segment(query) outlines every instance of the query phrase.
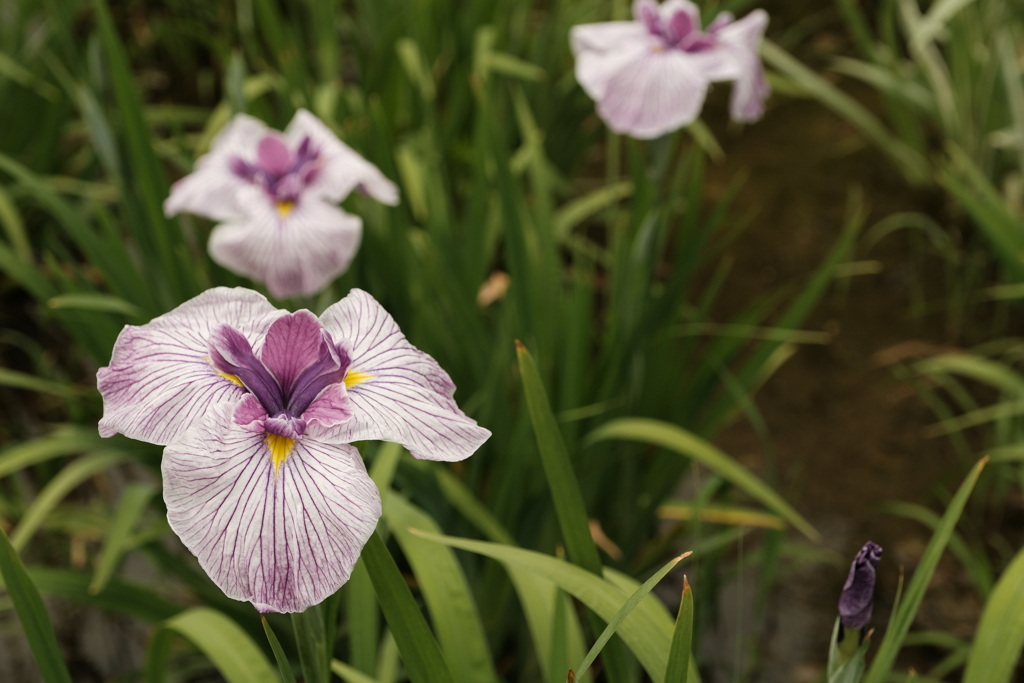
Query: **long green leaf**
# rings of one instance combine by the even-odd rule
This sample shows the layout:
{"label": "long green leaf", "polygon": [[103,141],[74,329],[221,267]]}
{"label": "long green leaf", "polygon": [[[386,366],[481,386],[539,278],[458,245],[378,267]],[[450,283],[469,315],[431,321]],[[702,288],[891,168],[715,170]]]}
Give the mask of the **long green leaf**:
{"label": "long green leaf", "polygon": [[998,581],[985,605],[970,651],[962,683],[1009,683],[1024,646],[1024,550],[1020,550]]}
{"label": "long green leaf", "polygon": [[680,607],[675,626],[665,677],[665,683],[687,683],[687,676],[690,665],[693,624],[693,616],[694,602],[691,588],[686,577],[684,575],[684,585]]}
{"label": "long green leaf", "polygon": [[573,562],[599,576],[602,565],[591,535],[584,500],[556,419],[552,411],[534,360],[526,347],[517,341],[516,348],[520,372],[527,404],[543,466],[569,557]]}
{"label": "long green leaf", "polygon": [[[415,532],[427,539],[490,557],[507,565],[514,565],[545,577],[581,601],[605,621],[611,620],[629,597],[630,593],[614,586],[604,579],[568,562],[537,552],[493,543]],[[662,683],[672,636],[673,622],[667,610],[662,605],[658,611],[645,610],[643,602],[627,616],[618,629],[618,634],[634,654],[655,683]]]}
{"label": "long green leaf", "polygon": [[582,662],[576,670],[578,676],[586,673],[610,638],[629,615],[650,592],[676,565],[681,560],[691,553],[686,553],[674,558],[667,563],[635,591],[616,613],[592,647]]}
{"label": "long green leaf", "polygon": [[132,532],[157,488],[151,484],[132,483],[125,488],[116,512],[105,536],[102,554],[97,562],[93,580],[89,587],[89,592],[95,594],[101,592],[113,576],[125,552],[129,549]]}
{"label": "long green leaf", "polygon": [[395,491],[390,491],[384,500],[384,518],[412,568],[430,614],[433,627],[456,681],[460,683],[497,683],[498,677],[494,669],[482,621],[463,569],[452,549],[423,539],[410,533],[410,528],[438,534],[442,531],[431,517]]}
{"label": "long green leaf", "polygon": [[280,675],[283,683],[294,683],[295,677],[288,658],[281,645],[280,642],[266,618],[261,614],[261,621],[269,643],[274,654],[278,669]]}
{"label": "long green leaf", "polygon": [[885,683],[891,674],[896,658],[906,637],[932,577],[980,474],[988,459],[983,457],[972,469],[949,504],[926,549],[907,587],[903,598],[893,617],[870,668],[863,683]]}
{"label": "long green leaf", "polygon": [[99,437],[94,429],[85,429],[75,426],[68,426],[59,429],[50,434],[9,447],[0,452],[0,478],[47,460],[81,452],[99,446]]}
{"label": "long green leaf", "polygon": [[603,425],[589,435],[587,439],[588,443],[612,439],[632,440],[656,445],[696,460],[736,486],[786,520],[812,540],[820,540],[821,536],[804,518],[765,483],[744,467],[713,445],[676,425],[646,418],[619,418]]}
{"label": "long green leaf", "polygon": [[329,677],[329,658],[323,615],[320,605],[315,605],[300,613],[292,613],[291,618],[299,654],[301,668],[303,675],[304,683],[328,683]]}
{"label": "long green leaf", "polygon": [[75,488],[90,478],[120,462],[127,460],[129,456],[121,451],[99,451],[82,456],[64,467],[38,495],[29,506],[20,520],[11,537],[12,545],[21,551],[42,524],[48,514]]}
{"label": "long green leaf", "polygon": [[170,652],[170,642],[175,634],[182,635],[207,656],[228,683],[282,683],[262,651],[236,623],[218,611],[203,606],[187,610],[164,622],[153,636],[147,656],[146,669],[146,683],[160,683],[165,680]]}
{"label": "long green leaf", "polygon": [[63,662],[63,658],[52,626],[39,593],[30,578],[18,555],[4,531],[0,527],[0,573],[3,577],[6,589],[14,605],[43,679],[47,683],[71,683],[71,678]]}
{"label": "long green leaf", "polygon": [[142,585],[117,579],[111,579],[101,593],[97,594],[90,593],[88,589],[92,579],[88,574],[67,570],[39,567],[30,567],[28,571],[34,583],[43,594],[62,598],[93,606],[106,611],[124,614],[143,621],[153,623],[165,620],[182,611],[181,607],[162,598],[153,590]]}
{"label": "long green leaf", "polygon": [[378,601],[399,649],[412,683],[455,683],[439,647],[390,553],[378,534],[374,533],[365,545],[361,557],[371,578]]}
{"label": "long green leaf", "polygon": [[341,678],[347,683],[377,683],[376,679],[338,660],[331,660],[331,671]]}

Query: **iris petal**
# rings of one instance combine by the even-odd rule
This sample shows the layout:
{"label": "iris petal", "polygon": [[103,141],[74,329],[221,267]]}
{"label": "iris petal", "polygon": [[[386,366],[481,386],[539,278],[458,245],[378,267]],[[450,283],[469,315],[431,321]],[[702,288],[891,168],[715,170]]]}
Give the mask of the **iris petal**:
{"label": "iris petal", "polygon": [[326,330],[351,359],[350,371],[362,375],[362,381],[352,385],[347,394],[353,408],[353,417],[318,437],[335,443],[377,439],[400,442],[418,459],[457,461],[470,456],[491,434],[458,409],[453,397],[456,388],[450,378],[431,356],[417,349],[408,342],[393,319],[373,297],[354,288],[349,295],[326,310],[320,317]]}
{"label": "iris petal", "polygon": [[362,220],[312,196],[304,196],[283,219],[275,207],[257,187],[247,187],[240,192],[249,212],[245,219],[221,224],[211,234],[208,249],[217,263],[235,272],[266,284],[271,294],[279,298],[314,294],[347,269],[359,246],[362,229]]}
{"label": "iris petal", "polygon": [[104,401],[104,415],[99,424],[100,435],[105,436],[121,433],[133,438],[161,445],[168,445],[200,419],[211,406],[221,403],[234,404],[247,393],[245,389],[219,373],[210,363],[208,341],[212,330],[222,324],[230,325],[249,340],[261,340],[275,319],[284,314],[273,307],[262,295],[247,289],[214,288],[142,326],[125,326],[116,341],[109,366],[99,369],[96,382]]}
{"label": "iris petal", "polygon": [[229,597],[254,603],[260,611],[299,612],[333,594],[348,578],[362,548],[381,514],[380,496],[355,449],[347,445],[328,445],[304,438],[297,439],[275,474],[274,460],[265,435],[249,433],[233,423],[229,413],[221,407],[164,452],[162,470],[169,523],[213,580]]}

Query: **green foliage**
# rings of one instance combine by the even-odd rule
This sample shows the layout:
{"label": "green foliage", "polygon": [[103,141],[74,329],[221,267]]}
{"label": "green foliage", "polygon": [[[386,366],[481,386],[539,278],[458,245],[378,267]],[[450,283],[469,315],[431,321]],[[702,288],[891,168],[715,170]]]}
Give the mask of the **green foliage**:
{"label": "green foliage", "polygon": [[996,585],[986,606],[978,625],[978,629],[968,657],[962,683],[1007,683],[1012,680],[1013,672],[1024,645],[1024,551],[1019,551]]}

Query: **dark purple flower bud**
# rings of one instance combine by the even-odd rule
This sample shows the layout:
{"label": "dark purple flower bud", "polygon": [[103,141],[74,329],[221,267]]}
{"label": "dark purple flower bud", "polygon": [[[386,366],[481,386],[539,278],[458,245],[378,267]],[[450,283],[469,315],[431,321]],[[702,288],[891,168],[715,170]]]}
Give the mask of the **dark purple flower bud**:
{"label": "dark purple flower bud", "polygon": [[861,629],[871,620],[874,588],[876,576],[876,568],[881,557],[882,548],[869,540],[858,553],[852,564],[839,601],[839,611],[842,625],[848,629]]}

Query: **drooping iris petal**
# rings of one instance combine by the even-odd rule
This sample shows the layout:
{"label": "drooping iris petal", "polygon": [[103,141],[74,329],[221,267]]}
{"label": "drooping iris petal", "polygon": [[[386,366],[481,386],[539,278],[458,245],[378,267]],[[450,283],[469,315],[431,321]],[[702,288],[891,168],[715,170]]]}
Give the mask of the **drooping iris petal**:
{"label": "drooping iris petal", "polygon": [[171,216],[181,213],[190,213],[215,220],[236,219],[245,214],[244,207],[238,202],[238,191],[246,184],[232,168],[234,158],[251,156],[269,130],[265,123],[251,116],[239,113],[215,137],[207,154],[196,161],[194,171],[175,183],[163,207],[166,215]]}
{"label": "drooping iris petal", "polygon": [[347,580],[361,550],[381,514],[380,496],[357,451],[349,445],[320,443],[304,437],[294,441],[285,457],[275,467],[269,436],[248,432],[233,422],[227,408],[219,406],[200,425],[164,451],[162,470],[169,524],[227,597],[251,602],[262,612],[300,612],[332,595]]}
{"label": "drooping iris petal", "polygon": [[605,97],[609,81],[625,66],[656,46],[656,38],[650,35],[642,23],[634,21],[616,21],[573,26],[569,33],[572,51],[576,56],[575,73],[577,81],[592,99],[599,102]]}
{"label": "drooping iris petal", "polygon": [[305,197],[284,213],[260,198],[257,188],[245,188],[242,197],[248,196],[248,213],[244,219],[221,224],[210,235],[209,252],[217,263],[235,272],[265,283],[273,296],[280,298],[314,294],[347,269],[360,244],[362,220],[332,205],[311,197]]}
{"label": "drooping iris petal", "polygon": [[489,432],[463,413],[452,399],[456,388],[448,375],[431,356],[417,349],[408,342],[393,319],[373,297],[354,288],[349,295],[326,310],[321,316],[325,329],[349,356],[350,364],[345,382],[353,409],[352,418],[317,437],[336,443],[375,439],[395,441],[406,447],[414,457],[430,460],[457,461],[468,457],[490,436]]}
{"label": "drooping iris petal", "polygon": [[168,445],[195,423],[215,404],[236,402],[247,392],[238,382],[221,374],[211,365],[209,339],[214,329],[224,324],[231,326],[257,346],[275,319],[285,314],[272,306],[262,295],[247,289],[214,288],[142,326],[125,326],[116,341],[109,366],[100,369],[96,380],[104,402],[104,415],[99,424],[100,435],[107,437],[119,432],[133,438],[161,445]]}
{"label": "drooping iris petal", "polygon": [[725,25],[717,34],[722,44],[737,65],[735,81],[730,100],[730,117],[740,122],[751,122],[760,119],[764,113],[764,103],[771,91],[758,52],[769,18],[765,11],[758,9],[747,15],[742,19]]}
{"label": "drooping iris petal", "polygon": [[694,60],[685,53],[674,50],[651,51],[632,59],[609,79],[605,97],[598,102],[598,111],[602,118],[614,132],[626,134],[642,139],[654,138],[693,122],[700,113],[710,84],[700,67],[704,59]]}
{"label": "drooping iris petal", "polygon": [[325,124],[307,110],[301,108],[295,115],[285,131],[285,136],[296,146],[308,137],[312,146],[318,150],[323,160],[321,170],[317,178],[310,186],[311,191],[333,202],[341,201],[356,188],[384,204],[397,205],[399,198],[397,187],[382,174],[380,170],[338,139]]}
{"label": "drooping iris petal", "polygon": [[873,598],[876,575],[876,568],[881,558],[882,548],[869,540],[858,553],[851,565],[839,602],[839,611],[842,624],[845,628],[860,629],[867,625],[871,618],[873,606]]}

